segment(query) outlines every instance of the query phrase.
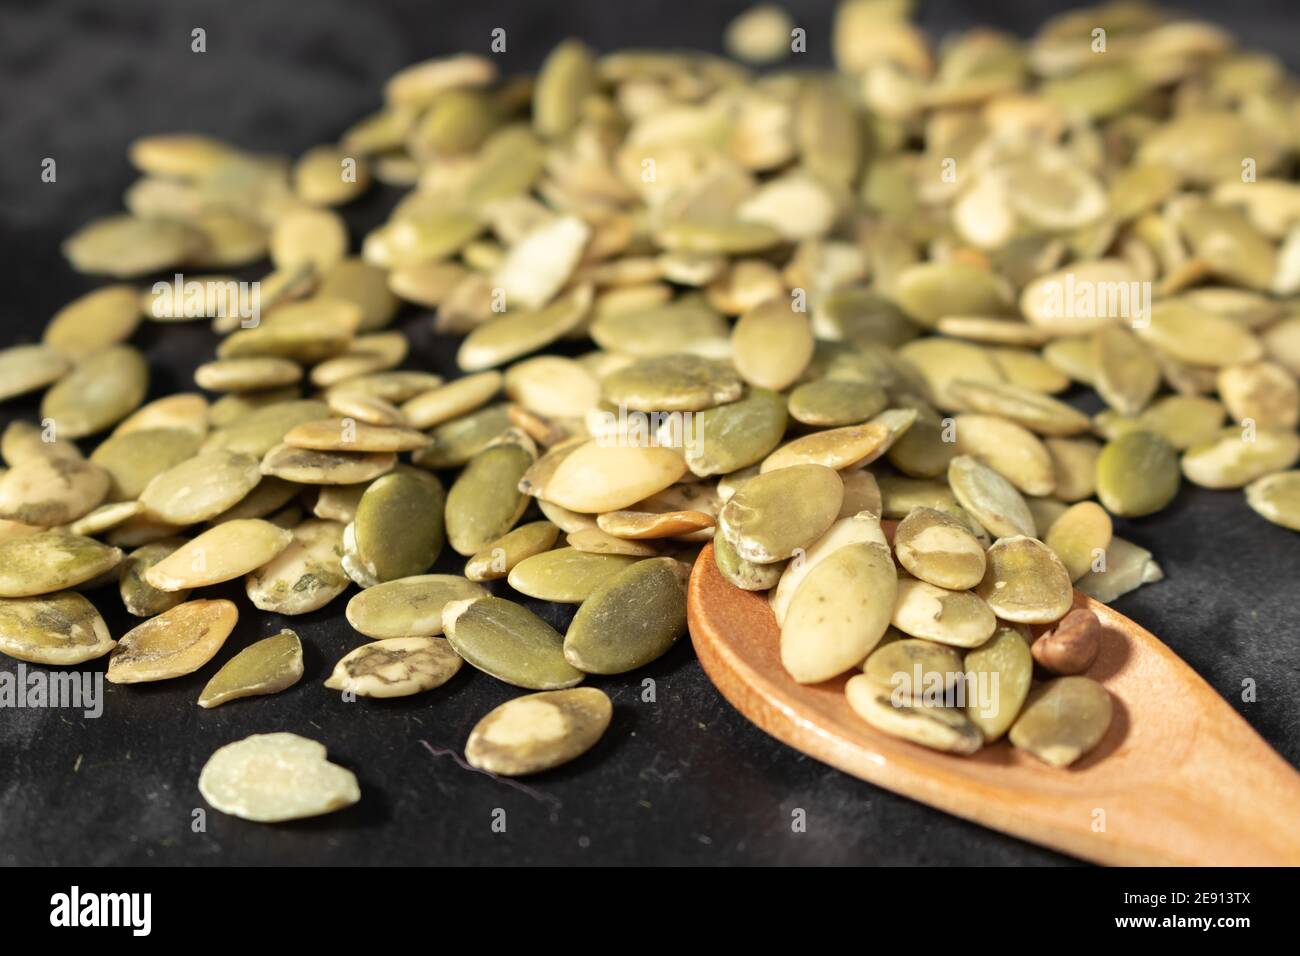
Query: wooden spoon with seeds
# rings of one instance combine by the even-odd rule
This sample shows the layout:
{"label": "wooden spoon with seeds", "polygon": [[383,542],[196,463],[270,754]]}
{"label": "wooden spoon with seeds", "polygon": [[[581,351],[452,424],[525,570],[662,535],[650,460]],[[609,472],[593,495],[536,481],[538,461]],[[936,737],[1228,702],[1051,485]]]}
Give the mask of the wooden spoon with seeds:
{"label": "wooden spoon with seeds", "polygon": [[778,627],[764,595],[734,587],[718,572],[710,543],[695,562],[688,593],[688,623],[698,657],[712,682],[745,717],[782,742],[854,776],[980,824],[1098,863],[1121,865],[1300,865],[1300,776],[1202,678],[1148,631],[1076,590],[1074,606],[1092,609],[1102,624],[1101,649],[1087,673],[1112,693],[1116,714],[1103,742],[1069,769],[1054,769],[1000,741],[970,756],[951,756],[877,732],[850,709],[843,690],[849,674],[815,685],[798,685],[781,666]]}

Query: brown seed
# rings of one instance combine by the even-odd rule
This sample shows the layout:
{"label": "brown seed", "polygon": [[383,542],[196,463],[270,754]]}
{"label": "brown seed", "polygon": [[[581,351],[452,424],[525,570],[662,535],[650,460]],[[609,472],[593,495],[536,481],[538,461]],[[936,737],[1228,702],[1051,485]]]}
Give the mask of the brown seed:
{"label": "brown seed", "polygon": [[1053,629],[1044,632],[1033,644],[1031,648],[1035,662],[1054,674],[1067,675],[1081,674],[1091,666],[1099,650],[1101,629],[1099,620],[1093,612],[1086,608],[1076,608],[1068,613]]}

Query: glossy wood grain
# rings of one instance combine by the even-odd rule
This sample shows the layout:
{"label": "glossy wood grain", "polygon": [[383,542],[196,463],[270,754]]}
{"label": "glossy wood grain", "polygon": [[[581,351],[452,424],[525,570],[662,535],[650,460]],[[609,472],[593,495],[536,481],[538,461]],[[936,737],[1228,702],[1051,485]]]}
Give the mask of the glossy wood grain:
{"label": "glossy wood grain", "polygon": [[718,573],[710,545],[701,552],[690,579],[688,609],[691,637],[704,670],[726,698],[759,728],[798,750],[864,780],[989,827],[1098,863],[1130,865],[1300,865],[1300,776],[1213,689],[1150,632],[1076,591],[1075,605],[1095,611],[1103,626],[1102,647],[1088,675],[1102,682],[1114,697],[1115,717],[1100,746],[1068,769],[1054,769],[1000,741],[971,757],[946,755],[877,732],[851,711],[842,692],[846,677],[807,687],[794,682],[780,665],[778,627],[764,595],[736,589]]}

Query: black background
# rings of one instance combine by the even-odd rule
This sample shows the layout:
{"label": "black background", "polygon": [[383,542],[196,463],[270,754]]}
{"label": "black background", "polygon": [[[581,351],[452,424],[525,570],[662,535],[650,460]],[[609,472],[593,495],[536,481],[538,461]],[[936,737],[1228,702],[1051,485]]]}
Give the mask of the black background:
{"label": "black background", "polygon": [[[220,594],[240,598],[243,619],[215,661],[187,679],[108,689],[105,715],[97,721],[59,710],[0,710],[0,864],[419,864],[423,863],[960,864],[1038,865],[1071,863],[1062,856],[977,827],[847,777],[774,742],[738,716],[705,679],[686,641],[643,673],[593,681],[615,699],[614,725],[595,751],[572,765],[513,786],[461,767],[456,758],[473,723],[516,691],[467,668],[440,691],[399,700],[346,703],[320,686],[336,658],[362,642],[341,618],[346,596],[321,613],[290,619],[252,611],[237,587]],[[123,152],[140,133],[206,131],[252,150],[295,154],[329,140],[378,105],[382,80],[409,61],[462,50],[486,51],[492,28],[508,30],[503,73],[533,70],[553,43],[575,34],[601,50],[632,46],[677,46],[719,50],[723,27],[745,2],[606,0],[560,3],[429,2],[96,0],[0,4],[0,261],[0,346],[33,340],[55,309],[98,283],[73,273],[58,253],[59,241],[89,218],[118,210],[132,175]],[[1255,517],[1239,494],[1185,489],[1171,509],[1117,530],[1154,551],[1169,579],[1122,599],[1116,607],[1167,641],[1293,764],[1300,763],[1300,537]],[[199,769],[214,749],[248,734],[278,729],[313,737],[361,778],[363,801],[342,814],[266,827],[207,811],[206,832],[192,832]],[[206,711],[193,704],[203,684],[235,651],[287,625],[299,631],[306,649],[306,676],[287,692]],[[192,369],[209,356],[216,338],[200,327],[143,327],[134,340],[151,357],[151,397],[192,387]],[[1179,5],[1228,22],[1244,43],[1293,57],[1299,19],[1292,2]],[[934,36],[983,21],[1025,34],[1058,6],[1032,2],[964,3],[922,2],[921,22]],[[449,371],[452,342],[431,335],[428,315],[409,308],[398,321],[414,341],[409,366]],[[786,3],[808,35],[807,63],[827,64],[832,2]],[[382,188],[346,211],[355,238],[383,219],[396,193]],[[116,636],[133,624],[110,589],[95,597]],[[14,416],[35,417],[36,402],[14,402],[0,409],[0,426]],[[190,30],[207,30],[207,53],[190,53]],[[45,156],[58,162],[57,183],[39,181]],[[807,811],[807,833],[791,832],[794,809]],[[1258,702],[1240,701],[1245,679],[1258,683]],[[656,681],[656,703],[642,701],[641,680]],[[506,810],[506,833],[490,828],[495,809]],[[461,563],[446,556],[437,570],[458,571]]]}

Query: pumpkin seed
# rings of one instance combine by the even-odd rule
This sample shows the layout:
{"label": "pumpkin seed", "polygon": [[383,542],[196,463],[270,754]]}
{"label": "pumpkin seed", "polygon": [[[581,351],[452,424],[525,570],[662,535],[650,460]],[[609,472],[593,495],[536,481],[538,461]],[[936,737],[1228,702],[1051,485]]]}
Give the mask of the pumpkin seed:
{"label": "pumpkin seed", "polygon": [[1102,447],[1090,438],[1071,439],[1057,438],[1047,438],[1044,442],[1052,461],[1054,477],[1054,495],[1063,501],[1072,502],[1090,497],[1096,492],[1096,463]]}
{"label": "pumpkin seed", "polygon": [[756,563],[771,563],[791,557],[797,549],[806,548],[819,538],[837,518],[843,498],[843,483],[835,471],[819,464],[797,464],[751,478],[726,504],[719,515],[718,527],[740,556]]}
{"label": "pumpkin seed", "polygon": [[92,536],[100,534],[116,527],[144,512],[144,506],[138,502],[120,502],[98,506],[80,518],[66,525],[66,529],[73,534]]}
{"label": "pumpkin seed", "polygon": [[1078,590],[1098,601],[1108,604],[1146,583],[1154,583],[1163,579],[1163,572],[1150,552],[1117,536],[1113,536],[1105,557],[1104,570],[1092,571],[1076,582]]}
{"label": "pumpkin seed", "polygon": [[[341,260],[322,276],[316,294],[325,299],[350,302],[361,310],[361,320],[358,330],[362,332],[377,330],[388,326],[397,312],[399,303],[394,290],[389,290],[389,275],[386,271],[359,258],[346,258]],[[336,179],[341,168],[337,162],[332,171]]]}
{"label": "pumpkin seed", "polygon": [[934,402],[939,408],[953,410],[970,407],[956,390],[956,382],[975,382],[989,385],[1002,384],[1002,372],[988,352],[975,345],[944,338],[932,337],[919,339],[908,343],[898,350],[898,355],[915,367],[922,377]]}
{"label": "pumpkin seed", "polygon": [[456,420],[447,422],[434,428],[431,434],[433,446],[412,454],[412,462],[418,466],[433,469],[451,468],[463,465],[511,426],[507,404],[495,404],[479,410]]}
{"label": "pumpkin seed", "polygon": [[401,405],[401,410],[413,428],[426,429],[461,417],[480,408],[501,390],[503,379],[501,373],[496,371],[487,371],[470,375],[410,398]]}
{"label": "pumpkin seed", "polygon": [[1260,428],[1272,430],[1294,430],[1300,421],[1300,386],[1286,369],[1274,362],[1262,361],[1248,364],[1227,366],[1219,371],[1217,381],[1218,392],[1234,420],[1241,422],[1251,420]]}
{"label": "pumpkin seed", "polygon": [[278,822],[321,815],[350,806],[360,800],[360,790],[355,776],[349,771],[326,760],[326,748],[317,742],[294,734],[282,733],[256,734],[219,748],[209,759],[201,772],[198,785],[201,794],[210,805],[221,812],[256,822]]}
{"label": "pumpkin seed", "polygon": [[1044,543],[1032,537],[1016,536],[1001,539],[994,543],[987,552],[988,568],[977,592],[1001,619],[1021,623],[1049,623],[1060,619],[1070,610],[1073,598],[1070,574],[1055,553]]}
{"label": "pumpkin seed", "polygon": [[1153,305],[1149,322],[1135,328],[1138,336],[1174,359],[1195,366],[1209,366],[1214,367],[1253,362],[1262,357],[1263,347],[1253,335],[1235,322],[1183,301],[1165,300]]}
{"label": "pumpkin seed", "polygon": [[91,461],[105,470],[111,479],[107,496],[110,501],[117,501],[138,498],[155,477],[191,459],[199,448],[202,437],[188,430],[172,428],[147,428],[116,434],[102,442],[91,455]]}
{"label": "pumpkin seed", "polygon": [[353,521],[344,529],[342,566],[353,580],[365,587],[392,580],[418,575],[429,569],[437,558],[445,541],[444,507],[447,496],[436,476],[403,466],[370,484],[360,498]]}
{"label": "pumpkin seed", "polygon": [[1103,508],[1093,502],[1080,502],[1063,513],[1052,525],[1045,536],[1044,543],[1060,558],[1072,581],[1076,581],[1092,570],[1109,546],[1113,532],[1111,518]]}
{"label": "pumpkin seed", "polygon": [[461,657],[473,666],[506,683],[534,690],[554,690],[573,686],[581,682],[585,675],[565,660],[564,638],[547,623],[520,605],[494,596],[451,601],[443,609],[443,627],[452,646]]}
{"label": "pumpkin seed", "polygon": [[686,631],[686,567],[674,559],[665,557],[638,561],[592,589],[577,611],[564,638],[564,658],[585,673],[618,674],[639,668],[663,655]]}
{"label": "pumpkin seed", "polygon": [[528,450],[512,442],[488,447],[474,456],[448,492],[446,503],[446,520],[448,540],[459,555],[472,555],[510,530],[522,516],[527,507],[528,498],[518,490],[520,480],[535,457]]}
{"label": "pumpkin seed", "polygon": [[961,710],[924,703],[894,703],[892,692],[883,690],[863,673],[850,678],[844,688],[850,706],[863,720],[881,732],[933,749],[960,754],[974,754],[982,745],[982,734]]}
{"label": "pumpkin seed", "polygon": [[120,421],[140,405],[147,391],[149,376],[147,363],[142,355],[130,346],[116,345],[93,354],[46,392],[41,405],[42,418],[54,420],[61,437],[75,439],[101,432]]}
{"label": "pumpkin seed", "polygon": [[466,745],[466,759],[470,765],[496,775],[519,776],[541,772],[572,761],[592,748],[607,729],[612,717],[612,703],[604,692],[594,688],[575,688],[567,690],[543,692],[512,699],[494,709],[474,726]]}
{"label": "pumpkin seed", "polygon": [[975,647],[984,643],[993,633],[996,625],[993,612],[979,597],[966,591],[950,591],[919,580],[904,578],[898,581],[892,619],[892,625],[910,636],[958,647]]}
{"label": "pumpkin seed", "polygon": [[225,450],[216,450],[195,456],[155,476],[140,494],[140,500],[154,518],[177,525],[193,524],[213,518],[236,505],[257,486],[261,478],[258,461],[250,455]]}
{"label": "pumpkin seed", "polygon": [[683,456],[671,448],[607,445],[590,441],[579,446],[560,462],[545,487],[545,500],[578,513],[600,513],[624,509],[668,487],[681,478],[687,469]]}
{"label": "pumpkin seed", "polygon": [[74,665],[103,656],[116,646],[100,614],[86,598],[76,592],[68,591],[43,596],[0,599],[0,652],[22,661],[55,666]]}
{"label": "pumpkin seed", "polygon": [[325,687],[367,697],[387,698],[408,696],[438,687],[450,680],[461,668],[463,661],[444,638],[424,637],[403,637],[378,640],[351,651],[340,660],[325,683]]}
{"label": "pumpkin seed", "polygon": [[700,411],[735,401],[741,397],[745,386],[734,370],[720,362],[691,355],[678,354],[643,358],[612,372],[602,380],[602,392],[605,402],[639,412],[668,411]]}
{"label": "pumpkin seed", "polygon": [[1257,479],[1246,486],[1246,499],[1251,508],[1263,517],[1275,524],[1294,530],[1300,530],[1300,471],[1284,471]]}
{"label": "pumpkin seed", "polygon": [[1000,416],[1039,434],[1051,436],[1071,436],[1090,429],[1091,424],[1086,415],[1056,399],[1008,384],[981,382],[959,379],[948,384],[948,392],[959,407],[978,413]]}
{"label": "pumpkin seed", "polygon": [[54,530],[0,540],[0,597],[26,597],[42,595],[75,587],[97,579],[116,568],[122,559],[122,551],[89,538]]}
{"label": "pumpkin seed", "polygon": [[183,224],[155,219],[147,220],[128,215],[113,215],[96,220],[83,227],[63,243],[62,252],[78,272],[106,275],[123,279],[140,277],[179,266],[197,249],[201,241],[197,234]]}
{"label": "pumpkin seed", "polygon": [[151,567],[171,554],[185,543],[185,538],[167,538],[144,545],[131,552],[123,562],[119,586],[121,597],[127,612],[137,617],[154,617],[188,600],[189,590],[163,591],[152,586],[145,579],[145,574]]}
{"label": "pumpkin seed", "polygon": [[960,455],[951,460],[948,471],[948,482],[958,502],[985,528],[992,534],[999,537],[1022,535],[1032,536],[1037,532],[1034,519],[1018,490],[999,473],[979,460],[968,455]]}
{"label": "pumpkin seed", "polygon": [[535,555],[521,562],[509,573],[510,586],[530,597],[562,603],[582,603],[593,592],[635,562],[636,558],[624,555],[589,553],[570,548],[563,548]]}
{"label": "pumpkin seed", "polygon": [[790,394],[789,411],[791,417],[804,424],[821,427],[832,427],[856,424],[866,421],[884,409],[887,401],[885,391],[878,386],[861,382],[824,378],[800,385]]}
{"label": "pumpkin seed", "polygon": [[645,512],[638,511],[618,511],[602,514],[596,519],[599,529],[617,537],[631,539],[655,539],[671,537],[684,537],[716,526],[715,516],[696,511]]}
{"label": "pumpkin seed", "polygon": [[682,436],[687,466],[693,474],[703,477],[736,472],[760,461],[776,448],[784,434],[787,422],[786,403],[780,394],[764,388],[751,387],[743,398],[696,413],[693,436]]}
{"label": "pumpkin seed", "polygon": [[304,614],[322,608],[346,589],[349,580],[343,569],[343,526],[337,522],[314,519],[303,522],[293,529],[293,539],[287,547],[263,566],[251,572],[246,579],[245,590],[251,602],[261,610],[290,615]]}
{"label": "pumpkin seed", "polygon": [[472,581],[485,581],[505,578],[523,561],[546,552],[553,546],[561,529],[549,521],[536,521],[516,528],[487,545],[471,557],[466,565],[465,576]]}
{"label": "pumpkin seed", "polygon": [[879,686],[896,692],[901,702],[922,702],[927,692],[940,691],[945,695],[952,691],[962,678],[962,660],[959,654],[949,647],[926,640],[896,638],[883,641],[871,652],[863,663],[863,672],[867,678]]}
{"label": "pumpkin seed", "polygon": [[719,347],[726,348],[728,333],[727,324],[721,315],[698,297],[685,297],[650,309],[609,312],[596,316],[589,327],[589,335],[600,347],[611,352],[640,357],[675,355],[686,352],[704,355]]}
{"label": "pumpkin seed", "polygon": [[293,533],[260,519],[243,519],[223,523],[197,536],[145,571],[144,576],[146,583],[162,591],[172,591],[215,584],[241,577],[267,563],[285,549],[293,540]]}
{"label": "pumpkin seed", "polygon": [[212,708],[235,699],[277,693],[297,683],[304,671],[301,641],[293,631],[285,629],[278,634],[259,641],[242,650],[227,662],[206,684],[198,699],[199,707]]}
{"label": "pumpkin seed", "polygon": [[190,432],[201,439],[207,435],[209,424],[209,409],[207,399],[196,393],[182,393],[166,396],[146,404],[122,421],[114,430],[111,437],[116,437],[136,431],[156,429],[172,429]]}
{"label": "pumpkin seed", "polygon": [[[327,417],[329,413],[328,407],[320,401],[304,400],[300,401],[280,401],[245,412],[239,419],[212,432],[201,447],[202,451],[225,449],[262,458],[273,448],[283,442],[284,435],[296,425]],[[214,424],[216,424],[216,410],[214,405]]]}
{"label": "pumpkin seed", "polygon": [[297,383],[302,377],[302,369],[295,363],[286,359],[269,357],[247,357],[243,358],[223,359],[201,365],[195,370],[195,383],[209,391],[226,392],[246,391]]}
{"label": "pumpkin seed", "polygon": [[1269,474],[1291,468],[1300,457],[1300,436],[1290,431],[1272,430],[1244,431],[1238,428],[1227,428],[1214,439],[1189,448],[1182,460],[1182,474],[1195,484],[1210,488],[1239,488]]}
{"label": "pumpkin seed", "polygon": [[959,591],[975,587],[983,578],[986,568],[985,549],[965,524],[945,512],[925,507],[914,508],[899,524],[894,534],[894,546],[900,564],[910,573],[923,582],[952,591]]}
{"label": "pumpkin seed", "polygon": [[60,352],[48,345],[15,345],[0,351],[0,401],[5,401],[32,391],[42,389],[56,382],[66,374],[72,366],[71,362]]}
{"label": "pumpkin seed", "polygon": [[1173,447],[1160,435],[1144,431],[1130,431],[1107,443],[1099,456],[1097,466],[1097,492],[1101,502],[1111,514],[1126,517],[1139,517],[1160,511],[1170,503],[1177,494],[1180,482],[1179,465]]}
{"label": "pumpkin seed", "polygon": [[1094,387],[1107,403],[1122,415],[1136,415],[1146,407],[1158,389],[1161,375],[1160,366],[1136,337],[1118,326],[1111,326],[1098,331],[1093,338],[1095,376]]}
{"label": "pumpkin seed", "polygon": [[45,527],[68,524],[88,513],[103,501],[109,489],[109,474],[94,463],[76,459],[49,457],[36,457],[17,464],[0,477],[0,518]]}
{"label": "pumpkin seed", "polygon": [[424,448],[432,444],[432,440],[424,433],[408,428],[375,426],[353,420],[329,418],[296,425],[285,434],[284,443],[295,448],[322,451],[334,451],[364,453],[386,453],[408,451]]}
{"label": "pumpkin seed", "polygon": [[1022,290],[1019,308],[1028,321],[1053,337],[1087,335],[1109,326],[1117,319],[1137,319],[1141,303],[1131,301],[1131,290],[1139,289],[1141,278],[1132,265],[1125,260],[1112,258],[1072,263],[1064,268],[1036,278]]}
{"label": "pumpkin seed", "polygon": [[813,353],[813,334],[806,316],[792,309],[788,299],[770,299],[744,313],[733,328],[731,340],[735,368],[749,385],[780,391],[797,382]]}
{"label": "pumpkin seed", "polygon": [[260,464],[261,473],[304,484],[323,485],[347,485],[369,481],[391,471],[397,462],[394,453],[358,453],[323,451],[296,448],[282,442],[267,451]]}
{"label": "pumpkin seed", "polygon": [[1027,751],[1040,760],[1054,767],[1069,766],[1098,745],[1105,736],[1112,720],[1113,704],[1109,692],[1097,682],[1083,676],[1067,676],[1050,681],[1031,693],[1022,712],[1011,728],[1009,738],[1014,746]]}
{"label": "pumpkin seed", "polygon": [[1183,450],[1212,439],[1221,431],[1226,409],[1216,400],[1199,396],[1172,395],[1159,399],[1134,418],[1124,418],[1112,412],[1103,412],[1094,419],[1097,430],[1110,440],[1134,430],[1152,432],[1165,438],[1175,449]]}
{"label": "pumpkin seed", "polygon": [[1005,281],[991,271],[961,262],[935,263],[918,264],[904,271],[899,277],[894,293],[896,300],[909,317],[920,324],[933,329],[943,317],[957,315],[979,315],[994,316],[1006,313],[1011,305],[1011,292]]}
{"label": "pumpkin seed", "polygon": [[195,600],[178,605],[138,625],[123,636],[110,657],[106,678],[111,683],[138,683],[169,679],[193,673],[213,658],[235,627],[238,617],[237,607],[228,600]]}
{"label": "pumpkin seed", "polygon": [[[622,555],[634,557],[656,557],[660,552],[652,545],[637,541],[616,537],[600,529],[593,525],[566,534],[566,544],[575,550],[586,553],[602,555]],[[540,502],[545,513],[552,514],[546,502]]]}
{"label": "pumpkin seed", "polygon": [[488,591],[483,586],[456,575],[428,574],[388,581],[362,591],[350,600],[346,609],[346,617],[353,628],[368,637],[379,639],[414,636],[431,637],[443,633],[442,613],[445,606],[451,602],[488,596]]}
{"label": "pumpkin seed", "polygon": [[[43,343],[72,361],[79,361],[101,350],[124,342],[131,337],[141,320],[141,313],[136,292],[132,286],[123,284],[109,286],[89,292],[60,309],[46,326],[42,337]],[[9,373],[0,375],[0,381],[10,382]]]}
{"label": "pumpkin seed", "polygon": [[457,353],[457,366],[468,372],[476,372],[505,363],[554,343],[579,327],[588,314],[592,298],[592,286],[584,285],[575,288],[547,306],[510,312],[477,326],[466,337]]}
{"label": "pumpkin seed", "polygon": [[1010,481],[1019,490],[1027,495],[1042,496],[1051,494],[1055,487],[1055,473],[1051,457],[1043,443],[1030,431],[1014,423],[998,417],[985,415],[961,414],[953,419],[957,454],[976,457]]}
{"label": "pumpkin seed", "polygon": [[890,429],[883,424],[873,423],[819,431],[792,441],[774,451],[763,460],[760,471],[764,474],[791,466],[814,464],[838,470],[860,467],[873,461],[885,452],[892,437]]}
{"label": "pumpkin seed", "polygon": [[69,440],[58,440],[56,429],[49,427],[43,428],[29,422],[16,419],[5,428],[0,444],[5,462],[12,467],[34,458],[54,457],[79,460],[84,457],[76,444]]}
{"label": "pumpkin seed", "polygon": [[741,558],[724,536],[718,535],[713,539],[713,556],[717,568],[728,581],[739,588],[752,591],[768,590],[777,586],[786,567],[785,563],[757,564]]}

